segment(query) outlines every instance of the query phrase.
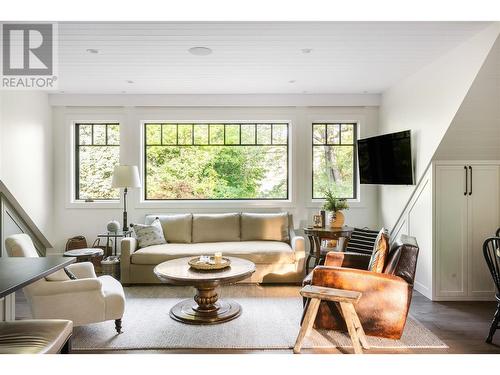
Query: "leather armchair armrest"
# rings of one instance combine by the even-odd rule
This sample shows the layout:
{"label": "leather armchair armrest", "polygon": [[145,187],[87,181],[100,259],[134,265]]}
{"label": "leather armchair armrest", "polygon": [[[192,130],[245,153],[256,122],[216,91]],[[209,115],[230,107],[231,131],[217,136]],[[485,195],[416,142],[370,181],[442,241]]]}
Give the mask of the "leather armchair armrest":
{"label": "leather armchair armrest", "polygon": [[349,268],[321,266],[317,266],[313,271],[312,284],[314,285],[349,290],[358,291],[363,293],[372,292],[386,291],[385,295],[402,295],[407,296],[408,292],[408,283],[402,278],[393,275]]}
{"label": "leather armchair armrest", "polygon": [[96,276],[93,264],[89,262],[83,262],[81,263],[74,263],[67,266],[66,268],[74,274],[77,278],[78,279],[90,278],[94,278],[98,277]]}
{"label": "leather armchair armrest", "polygon": [[357,253],[340,252],[332,251],[327,253],[324,265],[326,266],[341,267],[358,269],[367,270],[371,257],[370,255]]}
{"label": "leather armchair armrest", "polygon": [[32,296],[47,296],[61,294],[72,294],[80,292],[94,291],[102,293],[102,282],[97,278],[86,278],[82,279],[63,281],[46,281],[34,283],[30,288]]}

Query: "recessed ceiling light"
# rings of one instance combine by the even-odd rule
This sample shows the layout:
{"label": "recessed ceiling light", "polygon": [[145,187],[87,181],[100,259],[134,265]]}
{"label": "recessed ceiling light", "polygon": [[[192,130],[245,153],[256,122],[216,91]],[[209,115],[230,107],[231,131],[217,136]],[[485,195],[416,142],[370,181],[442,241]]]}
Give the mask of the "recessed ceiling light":
{"label": "recessed ceiling light", "polygon": [[312,49],[308,48],[303,48],[305,49],[301,49],[301,52],[304,54],[308,54],[312,52]]}
{"label": "recessed ceiling light", "polygon": [[296,80],[292,80],[288,81],[290,84],[292,84],[296,82]]}
{"label": "recessed ceiling light", "polygon": [[93,54],[98,54],[99,52],[99,50],[97,49],[88,48],[90,49],[86,49],[86,52]]}
{"label": "recessed ceiling light", "polygon": [[132,84],[135,82],[132,80],[126,80],[127,83]]}
{"label": "recessed ceiling light", "polygon": [[189,53],[194,54],[192,55],[203,56],[208,55],[212,53],[212,49],[211,49],[207,47],[193,47],[188,49]]}

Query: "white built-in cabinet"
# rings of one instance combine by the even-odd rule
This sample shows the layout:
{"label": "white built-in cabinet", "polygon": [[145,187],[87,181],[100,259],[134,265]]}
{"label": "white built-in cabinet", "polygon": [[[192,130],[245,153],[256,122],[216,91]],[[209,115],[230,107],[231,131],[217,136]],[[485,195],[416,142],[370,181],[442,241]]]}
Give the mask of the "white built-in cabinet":
{"label": "white built-in cabinet", "polygon": [[495,231],[500,225],[500,163],[496,162],[434,162],[434,204],[433,253],[434,257],[433,268],[433,289],[432,298],[438,300],[476,300],[491,299],[494,294],[494,286],[482,253],[482,244],[487,237],[494,235]]}

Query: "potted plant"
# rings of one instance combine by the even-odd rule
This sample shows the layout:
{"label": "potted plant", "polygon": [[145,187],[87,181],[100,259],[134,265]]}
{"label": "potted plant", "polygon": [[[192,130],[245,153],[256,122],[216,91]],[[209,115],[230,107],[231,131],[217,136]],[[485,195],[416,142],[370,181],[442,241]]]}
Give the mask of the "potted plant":
{"label": "potted plant", "polygon": [[323,208],[328,214],[330,225],[330,227],[343,227],[345,219],[342,210],[346,210],[350,208],[349,207],[346,199],[336,198],[333,192],[329,188],[325,193],[325,202]]}

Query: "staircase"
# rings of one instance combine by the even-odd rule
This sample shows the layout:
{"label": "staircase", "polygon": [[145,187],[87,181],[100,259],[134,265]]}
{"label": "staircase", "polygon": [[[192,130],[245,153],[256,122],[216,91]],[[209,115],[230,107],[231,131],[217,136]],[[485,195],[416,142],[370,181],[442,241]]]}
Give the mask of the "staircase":
{"label": "staircase", "polygon": [[46,255],[46,249],[53,247],[29,216],[3,182],[0,179],[0,257],[4,256],[8,256],[5,249],[5,238],[11,235],[19,233],[26,233],[31,237],[39,255],[44,256]]}

